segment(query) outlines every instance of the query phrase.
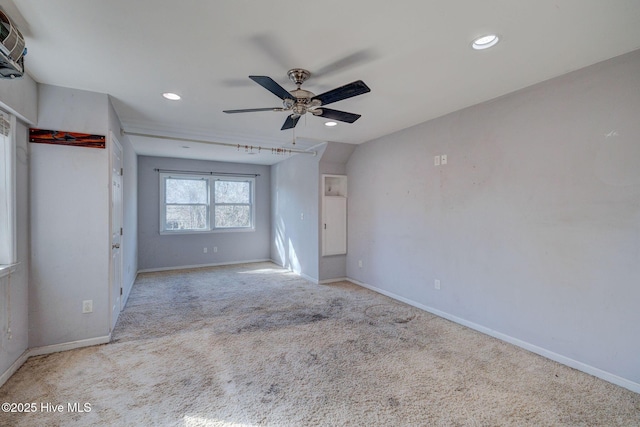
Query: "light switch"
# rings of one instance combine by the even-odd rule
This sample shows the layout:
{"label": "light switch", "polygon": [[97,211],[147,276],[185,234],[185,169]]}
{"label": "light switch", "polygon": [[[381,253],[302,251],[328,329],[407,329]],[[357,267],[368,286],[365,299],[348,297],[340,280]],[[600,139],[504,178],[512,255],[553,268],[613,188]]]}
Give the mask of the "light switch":
{"label": "light switch", "polygon": [[435,166],[439,166],[440,164],[440,156],[435,156],[434,159],[434,164]]}
{"label": "light switch", "polygon": [[439,156],[441,157],[441,165],[443,165],[447,164],[447,155],[443,155]]}

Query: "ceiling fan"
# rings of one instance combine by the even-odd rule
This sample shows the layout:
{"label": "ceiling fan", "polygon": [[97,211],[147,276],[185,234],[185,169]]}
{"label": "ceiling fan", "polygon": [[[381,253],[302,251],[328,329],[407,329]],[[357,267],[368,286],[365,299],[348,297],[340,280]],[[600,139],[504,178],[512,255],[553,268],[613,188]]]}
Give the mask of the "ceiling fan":
{"label": "ceiling fan", "polygon": [[224,110],[226,114],[268,111],[291,111],[280,130],[291,129],[295,127],[300,117],[308,112],[315,116],[319,116],[348,123],[352,123],[359,119],[362,115],[327,108],[323,106],[342,100],[370,92],[370,88],[361,80],[356,81],[334,89],[319,95],[316,95],[309,91],[301,89],[301,85],[312,75],[306,69],[295,68],[288,71],[288,78],[297,85],[297,89],[288,91],[268,76],[249,76],[249,78],[282,99],[283,107]]}

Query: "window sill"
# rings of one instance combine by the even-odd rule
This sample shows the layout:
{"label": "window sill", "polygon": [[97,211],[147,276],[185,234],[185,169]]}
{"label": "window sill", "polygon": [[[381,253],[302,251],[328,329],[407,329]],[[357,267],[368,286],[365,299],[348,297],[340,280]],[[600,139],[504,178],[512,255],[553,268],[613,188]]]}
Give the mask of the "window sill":
{"label": "window sill", "polygon": [[198,231],[193,230],[179,231],[160,231],[159,234],[164,236],[175,235],[205,234],[226,233],[238,232],[240,233],[251,232],[255,232],[255,228],[234,228],[224,229],[219,229]]}
{"label": "window sill", "polygon": [[16,264],[4,265],[0,265],[0,278],[7,276],[11,274],[16,271],[16,267],[18,266],[17,262]]}

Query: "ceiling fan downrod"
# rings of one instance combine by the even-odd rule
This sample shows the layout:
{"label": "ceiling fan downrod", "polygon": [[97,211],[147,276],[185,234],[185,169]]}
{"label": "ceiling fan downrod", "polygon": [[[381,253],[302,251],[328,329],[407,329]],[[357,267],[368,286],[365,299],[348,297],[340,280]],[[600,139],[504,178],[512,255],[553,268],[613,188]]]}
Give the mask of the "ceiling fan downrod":
{"label": "ceiling fan downrod", "polygon": [[288,76],[291,81],[297,85],[298,89],[300,89],[300,87],[312,74],[307,70],[299,68],[295,68],[288,71]]}

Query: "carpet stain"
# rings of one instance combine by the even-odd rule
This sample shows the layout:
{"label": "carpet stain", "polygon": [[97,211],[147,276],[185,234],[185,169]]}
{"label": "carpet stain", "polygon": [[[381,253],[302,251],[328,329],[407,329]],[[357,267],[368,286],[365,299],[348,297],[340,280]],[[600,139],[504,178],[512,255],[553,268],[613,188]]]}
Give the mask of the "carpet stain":
{"label": "carpet stain", "polygon": [[330,315],[323,313],[318,313],[296,312],[292,313],[280,312],[271,312],[258,315],[247,320],[247,324],[236,328],[234,332],[239,333],[254,332],[262,330],[266,331],[275,329],[286,328],[298,325],[303,325],[328,319]]}
{"label": "carpet stain", "polygon": [[365,311],[365,315],[373,319],[386,322],[395,323],[407,323],[414,319],[416,316],[415,310],[411,309],[407,306],[402,306],[398,304],[380,304],[367,307]]}
{"label": "carpet stain", "polygon": [[387,402],[388,406],[393,407],[398,407],[400,406],[400,402],[397,398],[393,397],[389,397],[387,400]]}
{"label": "carpet stain", "polygon": [[91,402],[92,412],[55,414],[42,412],[27,414],[0,413],[0,426],[206,426],[432,426],[640,426],[640,395],[347,282],[316,286],[270,263],[251,264],[145,274],[139,274],[125,309],[121,314],[109,344],[30,358],[0,390],[1,402]]}

